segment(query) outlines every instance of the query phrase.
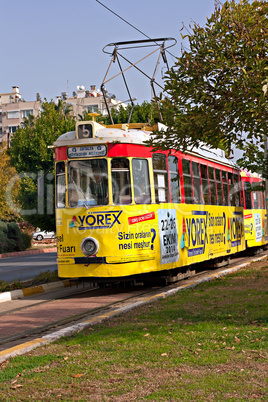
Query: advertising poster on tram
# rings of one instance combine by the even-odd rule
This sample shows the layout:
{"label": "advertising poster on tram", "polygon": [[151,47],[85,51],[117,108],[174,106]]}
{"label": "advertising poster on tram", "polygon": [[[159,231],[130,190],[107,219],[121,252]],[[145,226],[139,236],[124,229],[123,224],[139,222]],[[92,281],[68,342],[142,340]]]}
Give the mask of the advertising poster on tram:
{"label": "advertising poster on tram", "polygon": [[258,211],[258,213],[254,213],[255,229],[255,233],[256,239],[255,237],[256,242],[261,242],[262,240],[262,230],[261,219],[261,215]]}
{"label": "advertising poster on tram", "polygon": [[159,236],[160,240],[161,260],[161,264],[171,263],[179,260],[178,235],[177,229],[177,225],[176,210],[174,209],[159,209],[158,212]]}

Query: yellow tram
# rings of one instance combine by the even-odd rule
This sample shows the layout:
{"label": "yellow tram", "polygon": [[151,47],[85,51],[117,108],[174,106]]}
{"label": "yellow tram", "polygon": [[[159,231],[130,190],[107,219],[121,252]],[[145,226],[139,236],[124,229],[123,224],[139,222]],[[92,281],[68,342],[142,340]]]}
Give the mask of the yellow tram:
{"label": "yellow tram", "polygon": [[266,205],[265,194],[261,186],[263,183],[263,179],[256,173],[252,173],[242,169],[241,173],[241,177],[243,185],[244,199],[244,216],[245,236],[246,244],[247,248],[254,248],[263,246],[268,243],[267,220],[267,212]]}
{"label": "yellow tram", "polygon": [[245,249],[242,187],[241,182],[240,171],[226,159],[223,150],[194,150],[186,154],[174,151],[168,152],[153,152],[146,144],[152,129],[144,124],[129,124],[104,126],[94,121],[78,122],[75,130],[60,136],[53,145],[56,163],[56,218],[58,254],[57,258],[59,277],[79,277],[99,279],[129,279],[137,275],[163,271],[173,273],[183,272],[191,264],[208,260],[218,261]]}

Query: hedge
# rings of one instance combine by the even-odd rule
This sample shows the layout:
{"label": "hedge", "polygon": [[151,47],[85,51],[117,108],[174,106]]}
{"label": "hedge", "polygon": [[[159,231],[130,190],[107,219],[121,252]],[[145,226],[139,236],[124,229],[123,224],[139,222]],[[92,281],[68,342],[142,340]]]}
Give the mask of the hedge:
{"label": "hedge", "polygon": [[0,253],[6,253],[16,251],[22,251],[31,246],[31,236],[27,234],[22,232],[18,225],[15,222],[7,223],[0,221]]}

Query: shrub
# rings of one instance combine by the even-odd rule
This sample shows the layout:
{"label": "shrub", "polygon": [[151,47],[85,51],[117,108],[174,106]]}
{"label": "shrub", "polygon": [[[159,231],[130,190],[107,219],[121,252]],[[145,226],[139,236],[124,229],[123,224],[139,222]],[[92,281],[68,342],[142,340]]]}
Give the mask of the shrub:
{"label": "shrub", "polygon": [[0,253],[4,253],[6,249],[7,237],[6,233],[2,230],[2,226],[0,229]]}
{"label": "shrub", "polygon": [[23,246],[22,233],[19,227],[15,222],[12,222],[7,224],[8,232],[7,230],[7,235],[8,239],[12,240],[15,242],[14,245],[14,250],[11,251],[21,251],[23,250]]}
{"label": "shrub", "polygon": [[32,239],[32,237],[27,233],[22,232],[22,238],[23,250],[27,249],[31,247]]}
{"label": "shrub", "polygon": [[15,222],[7,223],[0,221],[0,253],[6,253],[16,251],[21,251],[26,249],[31,246],[31,237],[28,233],[23,233],[19,227]]}
{"label": "shrub", "polygon": [[0,222],[0,231],[1,231],[7,234],[8,229],[7,228],[7,224],[5,222],[1,221]]}
{"label": "shrub", "polygon": [[7,233],[3,232],[5,231],[0,230],[0,253],[6,253],[14,251],[14,250],[16,247],[16,241],[7,237]]}

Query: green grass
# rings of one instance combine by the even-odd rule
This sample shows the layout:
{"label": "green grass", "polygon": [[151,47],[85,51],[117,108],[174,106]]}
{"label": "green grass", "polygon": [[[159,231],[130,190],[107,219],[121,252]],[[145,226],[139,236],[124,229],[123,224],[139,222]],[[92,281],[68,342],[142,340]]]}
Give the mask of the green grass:
{"label": "green grass", "polygon": [[19,280],[15,280],[11,283],[9,283],[5,281],[0,281],[0,292],[4,292],[31,287],[53,282],[61,280],[58,276],[58,272],[56,271],[45,271],[47,272],[43,272],[36,276],[31,280],[24,282],[23,282]]}
{"label": "green grass", "polygon": [[268,278],[268,269],[266,261],[253,264],[234,274],[202,284],[194,289],[185,290],[173,296],[131,311],[124,315],[113,318],[103,324],[88,329],[74,336],[35,350],[27,355],[12,359],[0,365],[0,400],[10,401],[138,401],[264,401],[268,392],[267,382],[268,366],[267,360]]}

